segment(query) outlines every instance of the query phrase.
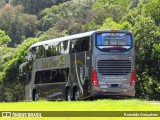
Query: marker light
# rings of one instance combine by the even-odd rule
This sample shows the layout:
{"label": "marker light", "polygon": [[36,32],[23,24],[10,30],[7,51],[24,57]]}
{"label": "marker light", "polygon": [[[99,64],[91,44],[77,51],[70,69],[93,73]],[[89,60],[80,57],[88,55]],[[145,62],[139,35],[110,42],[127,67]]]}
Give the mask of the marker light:
{"label": "marker light", "polygon": [[92,73],[92,81],[93,85],[97,87],[98,85],[98,81],[97,74],[96,70],[93,70]]}

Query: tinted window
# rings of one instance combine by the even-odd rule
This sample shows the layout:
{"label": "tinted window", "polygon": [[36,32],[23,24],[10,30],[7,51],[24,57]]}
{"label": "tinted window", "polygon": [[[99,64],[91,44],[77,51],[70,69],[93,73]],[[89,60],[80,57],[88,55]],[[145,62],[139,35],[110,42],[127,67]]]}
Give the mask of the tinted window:
{"label": "tinted window", "polygon": [[131,46],[131,35],[124,33],[101,33],[103,34],[98,34],[97,37],[97,46]]}
{"label": "tinted window", "polygon": [[62,69],[49,70],[41,71],[37,71],[35,77],[35,84],[51,83],[62,82],[66,82],[68,79],[69,68],[64,68]]}
{"label": "tinted window", "polygon": [[71,46],[70,53],[74,53],[78,52],[89,51],[90,47],[90,37],[82,37],[84,38],[80,38],[73,40],[71,40]]}
{"label": "tinted window", "polygon": [[130,33],[97,33],[96,36],[96,47],[103,51],[104,49],[104,51],[107,50],[126,50],[131,48],[132,44],[132,34]]}
{"label": "tinted window", "polygon": [[52,50],[51,46],[48,46],[47,50],[46,51],[46,57],[48,57],[52,56]]}
{"label": "tinted window", "polygon": [[69,46],[69,41],[64,41],[62,42],[61,43],[61,54],[68,54],[69,52],[69,48],[68,44]]}

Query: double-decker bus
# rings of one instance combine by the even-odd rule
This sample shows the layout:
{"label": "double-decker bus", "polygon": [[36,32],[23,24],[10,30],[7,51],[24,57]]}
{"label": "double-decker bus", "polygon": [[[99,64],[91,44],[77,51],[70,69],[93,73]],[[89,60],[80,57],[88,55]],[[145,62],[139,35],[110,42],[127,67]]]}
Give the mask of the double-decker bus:
{"label": "double-decker bus", "polygon": [[33,100],[35,101],[39,99],[39,98],[52,100],[53,99],[64,99],[68,101],[84,99],[93,96],[135,96],[135,51],[133,34],[131,32],[122,30],[106,30],[104,31],[93,31],[77,34],[59,38],[38,42],[29,47],[29,51],[26,62],[20,65],[19,69],[20,71],[20,76],[25,76],[26,82],[25,90],[26,96],[26,100],[29,101]]}

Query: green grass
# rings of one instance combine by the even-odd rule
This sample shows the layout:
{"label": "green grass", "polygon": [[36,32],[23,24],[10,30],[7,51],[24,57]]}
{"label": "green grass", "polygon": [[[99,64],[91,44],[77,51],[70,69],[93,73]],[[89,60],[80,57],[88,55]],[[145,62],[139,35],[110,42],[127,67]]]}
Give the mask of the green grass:
{"label": "green grass", "polygon": [[[0,111],[159,111],[160,109],[160,105],[150,104],[149,102],[136,99],[120,100],[114,100],[106,99],[108,100],[104,100],[86,101],[73,102],[59,101],[47,101],[29,102],[21,102],[9,103],[3,102],[5,103],[0,103]],[[80,119],[81,118],[75,118],[71,117],[73,118],[55,118],[58,119],[75,119],[73,120]],[[124,119],[128,120],[128,118],[117,118],[110,117],[109,119]],[[82,118],[87,120],[90,119],[98,119],[98,118]],[[139,117],[138,119],[152,119],[150,118],[145,118]],[[135,118],[129,118],[130,119],[136,119],[138,118],[133,117]],[[160,118],[156,117],[158,118],[153,118],[158,120]],[[24,118],[27,119],[27,120],[32,118]],[[49,119],[47,118],[40,118],[43,119]],[[17,119],[21,119],[19,118],[14,118]],[[103,119],[101,118],[103,117],[99,118],[100,119]],[[106,118],[102,118],[104,119],[106,119]],[[39,118],[34,118],[37,119]],[[49,118],[52,119],[54,118]]]}

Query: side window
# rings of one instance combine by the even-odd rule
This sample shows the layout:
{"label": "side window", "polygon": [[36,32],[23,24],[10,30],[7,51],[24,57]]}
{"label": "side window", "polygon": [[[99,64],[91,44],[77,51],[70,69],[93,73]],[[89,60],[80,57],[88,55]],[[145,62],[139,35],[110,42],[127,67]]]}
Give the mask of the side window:
{"label": "side window", "polygon": [[42,74],[43,76],[42,71],[37,71],[35,77],[35,84],[42,84],[43,83],[43,79],[41,78],[43,78]]}
{"label": "side window", "polygon": [[28,59],[31,60],[35,60],[36,58],[36,47],[34,47],[29,50]]}
{"label": "side window", "polygon": [[37,71],[35,77],[35,84],[49,83],[51,82],[50,79],[51,81],[50,77],[51,75],[51,71],[49,70],[45,70],[47,71]]}
{"label": "side window", "polygon": [[31,66],[28,64],[26,67],[26,71],[25,69],[26,73],[26,84],[30,84],[29,83],[31,80]]}
{"label": "side window", "polygon": [[35,84],[50,83],[65,82],[68,80],[69,68],[65,68],[61,69],[49,70],[41,71],[37,71],[35,77]]}
{"label": "side window", "polygon": [[46,57],[46,53],[45,46],[41,46],[41,57],[44,58]]}
{"label": "side window", "polygon": [[53,56],[60,55],[61,48],[60,50],[61,46],[60,42],[57,42],[53,44],[52,47],[52,54]]}
{"label": "side window", "polygon": [[84,51],[89,51],[90,49],[90,37],[83,37],[85,38],[81,38],[81,50]]}
{"label": "side window", "polygon": [[53,70],[52,71],[51,76],[52,74],[51,78],[51,82],[54,83],[59,82],[61,77],[60,70],[59,69]]}
{"label": "side window", "polygon": [[51,55],[54,56],[56,55],[56,44],[53,44],[51,47]]}
{"label": "side window", "polygon": [[50,83],[50,81],[51,71],[49,70],[44,71],[42,72],[43,76],[43,83]]}
{"label": "side window", "polygon": [[36,57],[37,59],[42,57],[43,47],[44,46],[39,46],[38,48],[37,46]]}
{"label": "side window", "polygon": [[81,44],[80,46],[81,41],[76,39],[72,40],[71,41],[70,53],[74,53],[81,52]]}
{"label": "side window", "polygon": [[36,59],[40,58],[41,57],[40,52],[39,46],[38,48],[37,46],[36,55]]}
{"label": "side window", "polygon": [[48,46],[46,50],[46,56],[48,57],[52,56],[52,48],[51,47],[53,46]]}
{"label": "side window", "polygon": [[37,46],[36,55],[37,60],[38,58],[42,58],[44,48],[42,47],[44,46],[39,46],[38,48]]}
{"label": "side window", "polygon": [[77,43],[76,45],[77,40],[71,40],[70,49],[70,53],[76,53],[77,51]]}
{"label": "side window", "polygon": [[61,42],[61,54],[68,54],[69,52],[69,41],[65,41]]}
{"label": "side window", "polygon": [[89,51],[90,49],[90,37],[82,37],[84,38],[80,38],[73,40],[71,40],[70,53],[74,53],[78,52]]}
{"label": "side window", "polygon": [[61,73],[63,77],[62,76],[62,81],[65,82],[69,81],[68,80],[69,68],[66,68],[62,69]]}
{"label": "side window", "polygon": [[60,69],[52,70],[51,75],[51,81],[52,83],[61,82],[66,82],[68,79],[69,68],[62,68],[64,69]]}

